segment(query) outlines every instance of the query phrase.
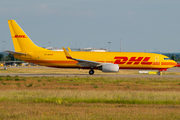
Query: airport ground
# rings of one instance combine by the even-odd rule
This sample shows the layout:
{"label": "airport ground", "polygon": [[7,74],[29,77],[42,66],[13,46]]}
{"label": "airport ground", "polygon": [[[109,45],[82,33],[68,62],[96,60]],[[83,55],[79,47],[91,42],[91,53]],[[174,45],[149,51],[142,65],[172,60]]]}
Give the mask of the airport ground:
{"label": "airport ground", "polygon": [[100,71],[95,71],[95,75],[88,75],[88,70],[64,69],[59,69],[43,67],[10,67],[5,71],[2,66],[0,69],[0,120],[15,119],[19,120],[20,119],[43,119],[47,120],[54,119],[76,119],[85,119],[90,120],[94,119],[111,120],[127,119],[132,120],[136,119],[141,120],[145,119],[150,120],[154,119],[159,120],[170,119],[179,120],[180,118],[180,68],[172,68],[165,72],[160,76],[156,75],[140,74],[136,71],[119,70],[119,73],[103,73]]}
{"label": "airport ground", "polygon": [[139,74],[138,70],[121,70],[117,73],[104,73],[99,70],[95,70],[95,74],[94,75],[90,75],[88,74],[89,70],[83,69],[66,69],[52,68],[40,66],[27,66],[21,67],[23,66],[15,67],[7,67],[7,70],[4,70],[4,67],[0,66],[0,75],[3,76],[9,75],[12,76],[32,77],[35,76],[40,77],[44,76],[51,77],[49,76],[56,77],[66,77],[64,76],[73,77],[77,77],[75,76],[82,77],[133,77],[143,77],[148,78],[146,77],[152,78],[156,77],[154,78],[170,77],[179,78],[180,76],[180,67],[176,67],[168,69],[168,70],[163,72],[163,76],[162,74],[161,76],[155,75]]}

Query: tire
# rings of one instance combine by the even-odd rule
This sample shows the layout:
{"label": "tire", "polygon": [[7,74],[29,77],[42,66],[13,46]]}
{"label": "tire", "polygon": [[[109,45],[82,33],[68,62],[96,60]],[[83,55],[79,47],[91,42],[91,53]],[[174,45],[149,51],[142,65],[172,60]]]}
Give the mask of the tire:
{"label": "tire", "polygon": [[93,75],[94,74],[94,70],[92,69],[89,71],[89,75]]}
{"label": "tire", "polygon": [[160,71],[156,74],[161,75],[162,75],[162,73]]}

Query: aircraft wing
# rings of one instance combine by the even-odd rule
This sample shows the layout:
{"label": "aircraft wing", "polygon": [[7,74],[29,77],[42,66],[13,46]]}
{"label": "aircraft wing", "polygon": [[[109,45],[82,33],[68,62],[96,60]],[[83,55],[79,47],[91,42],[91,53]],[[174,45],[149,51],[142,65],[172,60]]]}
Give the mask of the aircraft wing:
{"label": "aircraft wing", "polygon": [[10,51],[5,51],[13,55],[15,54],[22,55],[28,55],[25,53],[18,52]]}
{"label": "aircraft wing", "polygon": [[67,59],[71,59],[77,61],[78,62],[77,65],[80,65],[82,67],[98,67],[102,65],[102,63],[93,61],[86,60],[78,59],[71,57],[71,55],[67,52],[65,48],[63,46],[63,49]]}

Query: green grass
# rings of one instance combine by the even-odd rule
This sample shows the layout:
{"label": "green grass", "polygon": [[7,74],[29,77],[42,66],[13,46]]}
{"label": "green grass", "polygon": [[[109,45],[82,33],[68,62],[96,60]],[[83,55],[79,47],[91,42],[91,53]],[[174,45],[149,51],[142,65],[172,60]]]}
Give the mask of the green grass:
{"label": "green grass", "polygon": [[4,85],[6,85],[7,84],[7,82],[6,84],[3,80],[2,83]]}
{"label": "green grass", "polygon": [[179,113],[180,101],[180,91],[179,87],[180,83],[180,78],[133,78],[99,77],[68,77],[68,76],[60,78],[56,77],[38,77],[0,76],[0,120],[12,120],[20,120],[30,119],[34,120],[43,119],[47,120],[52,119],[60,119],[64,120],[71,119],[84,119],[89,120],[100,119],[111,120],[128,119],[132,120],[136,119],[140,120],[149,119],[147,120],[170,119],[180,119]]}
{"label": "green grass", "polygon": [[167,104],[175,105],[180,104],[180,93],[174,91],[170,92],[166,91],[162,92],[134,91],[73,91],[69,90],[53,91],[35,91],[37,90],[29,91],[18,91],[15,90],[11,91],[1,91],[0,94],[0,101],[11,101],[25,103],[57,103],[57,102],[62,104],[71,103],[104,103],[133,104],[157,104],[162,105],[160,104],[169,105]]}
{"label": "green grass", "polygon": [[[34,87],[38,88],[40,86],[39,82],[43,82],[40,84],[47,87],[54,84],[59,84],[59,86],[55,88],[51,87],[52,93],[49,91],[41,90],[36,92],[35,90],[31,91],[15,91],[16,96],[13,95],[11,91],[3,91],[6,96],[2,96],[2,91],[1,92],[0,98],[7,98],[7,100],[22,101],[33,102],[39,99],[46,101],[50,100],[50,103],[56,103],[56,99],[61,101],[61,103],[67,103],[65,102],[76,103],[82,102],[89,103],[111,103],[134,104],[180,104],[180,94],[178,91],[178,87],[180,83],[180,78],[132,78],[134,79],[128,78],[121,78],[99,77],[63,77],[59,78],[53,77],[27,77],[29,78],[14,76],[16,77],[6,76],[1,76],[2,80],[1,85],[5,85],[7,86],[13,84],[20,88],[24,86],[27,88],[25,89]],[[135,91],[134,85],[143,86],[147,85],[151,87],[158,91]],[[119,89],[121,86],[124,90],[123,92],[121,88],[118,92],[117,89],[113,91],[95,91],[99,89],[102,90],[108,86],[108,84],[115,85]],[[93,91],[83,90],[85,91],[78,91],[77,87],[81,87],[84,85],[92,85]],[[20,93],[28,93],[21,97]],[[67,86],[61,86],[61,83],[63,83]],[[74,86],[73,90],[71,90],[71,86]],[[160,89],[167,90],[161,92]],[[37,81],[34,84],[33,80]],[[28,79],[25,81],[22,79]],[[59,92],[54,90],[60,90]],[[166,91],[171,89],[172,91]],[[176,89],[177,91],[173,91]],[[44,88],[47,89],[49,88]]]}
{"label": "green grass", "polygon": [[[53,85],[54,87],[55,85],[54,89],[61,85],[68,85],[64,87],[69,87],[69,89],[75,89],[79,87],[91,85],[93,86],[90,88],[96,88],[101,89],[105,87],[106,89],[109,85],[111,86],[115,86],[114,88],[120,87],[118,89],[123,87],[126,90],[137,90],[143,88],[143,90],[148,89],[161,90],[179,90],[180,80],[179,78],[129,78],[109,77],[58,77],[22,77],[14,76],[16,77],[6,76],[0,76],[1,83],[0,84],[5,85],[10,85],[12,86],[16,84],[17,82],[22,83],[21,86],[22,88],[23,86],[30,87],[36,87],[40,85],[40,83],[47,88],[48,86],[52,86],[51,88],[53,89]],[[70,87],[73,86],[75,87]]]}
{"label": "green grass", "polygon": [[[38,66],[40,67],[9,67],[8,70],[4,70],[4,68],[2,67],[0,67],[0,72],[3,73],[34,73],[38,74],[36,73],[45,74],[68,74],[70,73],[79,75],[77,74],[88,74],[89,70],[79,69],[81,70],[75,69],[57,69],[44,67],[40,66],[42,67]],[[117,73],[108,73],[109,74],[113,74],[117,75],[117,74],[121,75],[124,74],[122,75],[127,74],[125,75],[131,74],[138,75],[136,74],[142,75],[138,73],[138,69],[137,71],[133,70],[119,70],[119,72]],[[180,75],[180,73],[178,72],[170,72],[166,71],[168,72],[163,72],[163,75]],[[103,72],[99,70],[95,70],[95,73],[98,74],[107,74],[107,73],[103,73]],[[179,69],[178,67],[177,69]],[[28,68],[28,72],[27,70]]]}
{"label": "green grass", "polygon": [[26,87],[32,87],[33,85],[33,83],[29,83],[31,84],[26,84]]}
{"label": "green grass", "polygon": [[94,85],[94,88],[98,88],[98,85]]}
{"label": "green grass", "polygon": [[134,78],[132,79],[128,78],[124,78],[108,77],[61,77],[57,78],[53,78],[56,79],[57,83],[75,83],[73,84],[78,83],[87,83],[89,84],[100,83],[98,82],[103,83],[113,83],[128,82],[135,82],[141,84],[147,84],[149,82],[165,82],[163,83],[170,82],[176,82],[180,81],[180,79],[178,78]]}
{"label": "green grass", "polygon": [[[26,81],[25,77],[23,77],[23,78],[22,77],[21,78],[17,76],[14,76],[14,77],[10,76],[10,75],[7,75],[7,76],[0,76],[0,81],[4,80],[4,81]],[[22,78],[22,79],[21,79]]]}
{"label": "green grass", "polygon": [[40,78],[39,80],[38,78],[38,82],[41,82]]}

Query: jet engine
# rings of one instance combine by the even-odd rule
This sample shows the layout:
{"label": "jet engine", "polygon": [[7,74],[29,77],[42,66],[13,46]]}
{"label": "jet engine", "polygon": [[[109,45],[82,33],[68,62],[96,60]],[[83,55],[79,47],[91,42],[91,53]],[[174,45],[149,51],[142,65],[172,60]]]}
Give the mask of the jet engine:
{"label": "jet engine", "polygon": [[118,72],[119,70],[119,65],[117,64],[108,63],[104,63],[99,69],[103,71],[101,72]]}

